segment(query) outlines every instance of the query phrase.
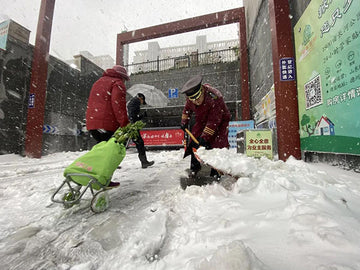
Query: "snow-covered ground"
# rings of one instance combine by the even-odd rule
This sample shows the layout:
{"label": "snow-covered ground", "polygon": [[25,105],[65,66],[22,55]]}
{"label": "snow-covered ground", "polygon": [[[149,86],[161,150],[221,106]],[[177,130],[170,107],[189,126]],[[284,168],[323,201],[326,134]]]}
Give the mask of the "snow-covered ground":
{"label": "snow-covered ground", "polygon": [[89,209],[90,193],[80,204],[68,209],[51,202],[50,197],[63,180],[62,174],[66,166],[85,152],[57,153],[38,159],[31,159],[13,155],[0,155],[0,269],[47,269],[60,269],[85,270],[102,269],[211,270],[253,270],[257,269],[286,270],[360,270],[360,174],[319,163],[309,164],[289,158],[288,162],[251,159],[228,150],[218,150],[204,151],[200,149],[199,154],[203,159],[229,172],[242,175],[237,182],[225,176],[222,183],[200,187],[194,186],[188,187],[185,191],[180,188],[179,179],[189,164],[189,158],[183,159],[183,150],[148,152],[148,158],[156,161],[155,166],[142,170],[137,155],[133,150],[129,150],[119,169],[114,173],[113,180],[122,182],[120,188],[110,190],[110,208],[105,212],[96,215]]}

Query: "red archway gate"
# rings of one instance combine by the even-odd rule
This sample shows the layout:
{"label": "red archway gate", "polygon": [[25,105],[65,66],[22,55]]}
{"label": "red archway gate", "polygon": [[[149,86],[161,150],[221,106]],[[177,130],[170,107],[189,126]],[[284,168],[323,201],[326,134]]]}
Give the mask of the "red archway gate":
{"label": "red archway gate", "polygon": [[245,12],[243,7],[224,11],[172,22],[131,31],[118,34],[117,37],[116,63],[120,65],[124,65],[123,58],[123,46],[127,44],[178,34],[225,25],[235,23],[239,23],[240,35],[240,55],[241,77],[242,116],[242,120],[250,120],[250,102],[249,87],[248,83],[249,79],[248,66],[248,60],[246,34],[246,25]]}

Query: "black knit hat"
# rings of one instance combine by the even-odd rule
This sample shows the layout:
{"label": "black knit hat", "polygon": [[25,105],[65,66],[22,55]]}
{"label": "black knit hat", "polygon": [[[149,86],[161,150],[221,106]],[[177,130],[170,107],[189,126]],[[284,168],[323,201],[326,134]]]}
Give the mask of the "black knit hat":
{"label": "black knit hat", "polygon": [[146,105],[145,98],[144,94],[140,93],[138,93],[137,96],[143,100],[143,105]]}
{"label": "black knit hat", "polygon": [[197,96],[198,93],[201,89],[202,77],[201,75],[197,75],[188,80],[185,84],[181,90],[181,93],[185,94],[189,97],[192,97]]}

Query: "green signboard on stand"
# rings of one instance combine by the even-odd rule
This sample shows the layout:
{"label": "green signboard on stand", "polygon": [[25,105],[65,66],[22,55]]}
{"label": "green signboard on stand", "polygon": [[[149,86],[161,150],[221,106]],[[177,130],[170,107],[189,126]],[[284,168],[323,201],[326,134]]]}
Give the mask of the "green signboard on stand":
{"label": "green signboard on stand", "polygon": [[259,158],[263,156],[267,157],[267,158],[272,160],[273,158],[273,149],[272,134],[272,130],[268,129],[254,129],[250,130],[245,130],[245,144],[246,148],[245,150],[245,154],[250,157],[254,157]]}
{"label": "green signboard on stand", "polygon": [[302,16],[297,23],[294,29],[296,56],[300,131],[301,149],[306,151],[340,153],[360,155],[360,0],[312,0]]}

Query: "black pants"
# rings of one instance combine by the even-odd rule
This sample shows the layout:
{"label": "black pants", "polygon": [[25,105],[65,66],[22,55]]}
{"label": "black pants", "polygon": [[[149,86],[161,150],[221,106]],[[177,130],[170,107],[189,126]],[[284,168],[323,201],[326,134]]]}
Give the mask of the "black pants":
{"label": "black pants", "polygon": [[138,131],[138,137],[132,141],[135,143],[139,156],[145,156],[146,151],[145,149],[144,142],[140,134],[140,131]]}
{"label": "black pants", "polygon": [[89,130],[89,132],[93,138],[97,141],[97,143],[104,141],[108,141],[112,136],[114,133],[113,131],[109,131],[101,130],[95,129],[97,130]]}
{"label": "black pants", "polygon": [[[199,161],[196,158],[192,150],[192,148],[190,153],[191,155],[191,159],[190,170],[196,172],[200,170],[201,169],[201,165]],[[211,168],[210,175],[212,177],[220,178],[220,175],[216,169]]]}

